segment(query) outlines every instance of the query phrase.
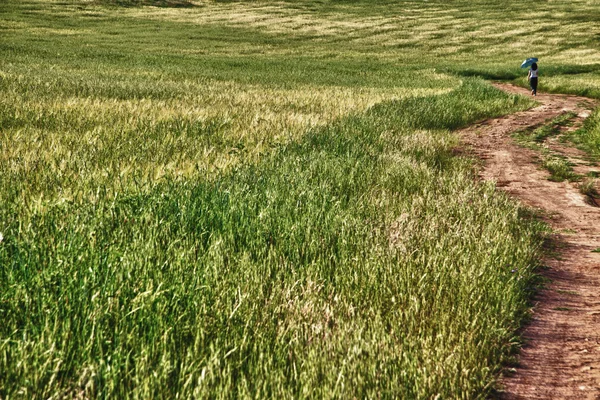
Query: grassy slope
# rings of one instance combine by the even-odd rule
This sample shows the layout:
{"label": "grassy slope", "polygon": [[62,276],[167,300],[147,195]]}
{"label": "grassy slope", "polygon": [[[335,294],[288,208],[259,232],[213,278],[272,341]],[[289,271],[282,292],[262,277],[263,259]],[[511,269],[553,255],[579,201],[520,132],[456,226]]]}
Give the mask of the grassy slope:
{"label": "grassy slope", "polygon": [[[452,9],[436,3],[207,3],[193,9],[111,8],[53,1],[3,2],[0,74],[0,231],[5,236],[0,245],[0,363],[0,396],[47,397],[51,394],[130,397],[217,396],[279,397],[472,396],[487,392],[523,314],[537,248],[538,227],[520,218],[522,212],[490,187],[474,184],[470,163],[451,154],[456,139],[447,131],[484,117],[526,107],[530,103],[491,89],[480,80],[463,80],[438,71],[517,74],[507,39],[523,54],[531,46],[523,32],[505,33],[524,25],[513,19],[526,11],[516,3],[506,6],[457,2]],[[542,4],[537,27],[563,41],[546,50],[549,37],[535,45],[562,66],[573,48],[586,49],[596,28],[583,19],[573,28],[557,23],[563,18],[584,16],[592,2]],[[594,55],[586,52],[581,64],[594,65]],[[567,35],[572,28],[587,34]]]}

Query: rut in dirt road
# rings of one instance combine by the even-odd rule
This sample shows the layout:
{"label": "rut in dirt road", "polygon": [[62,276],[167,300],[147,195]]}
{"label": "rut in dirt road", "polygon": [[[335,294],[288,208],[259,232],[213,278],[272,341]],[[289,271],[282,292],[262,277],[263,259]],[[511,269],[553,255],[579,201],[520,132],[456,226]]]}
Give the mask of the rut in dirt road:
{"label": "rut in dirt road", "polygon": [[[544,290],[536,296],[531,323],[524,329],[523,336],[525,340],[515,372],[501,379],[501,397],[508,399],[554,399],[558,398],[589,399],[600,399],[600,253],[593,251],[600,248],[600,208],[593,205],[594,200],[583,195],[575,182],[554,182],[549,180],[550,174],[540,166],[540,152],[517,145],[510,135],[514,132],[540,126],[561,115],[567,115],[572,125],[560,128],[568,130],[576,129],[596,105],[592,100],[575,96],[555,95],[538,95],[537,100],[542,104],[530,110],[491,120],[472,126],[460,132],[463,140],[485,163],[480,175],[483,179],[496,181],[497,185],[528,206],[536,208],[554,230],[552,241],[555,250],[543,262],[549,268],[541,273],[550,280]],[[574,172],[582,175],[600,173],[600,166],[590,164],[583,153],[558,141],[553,137],[544,142],[544,149],[570,161],[574,168]],[[496,87],[511,93],[528,94],[528,90],[505,84],[497,84]]]}

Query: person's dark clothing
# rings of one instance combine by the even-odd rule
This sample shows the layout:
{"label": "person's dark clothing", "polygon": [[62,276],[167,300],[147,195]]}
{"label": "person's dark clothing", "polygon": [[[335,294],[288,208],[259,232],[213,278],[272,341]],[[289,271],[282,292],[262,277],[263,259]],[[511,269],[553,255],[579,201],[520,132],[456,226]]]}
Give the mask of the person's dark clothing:
{"label": "person's dark clothing", "polygon": [[531,90],[535,93],[533,94],[537,94],[538,78],[539,77],[533,77],[531,78],[530,79],[530,84]]}

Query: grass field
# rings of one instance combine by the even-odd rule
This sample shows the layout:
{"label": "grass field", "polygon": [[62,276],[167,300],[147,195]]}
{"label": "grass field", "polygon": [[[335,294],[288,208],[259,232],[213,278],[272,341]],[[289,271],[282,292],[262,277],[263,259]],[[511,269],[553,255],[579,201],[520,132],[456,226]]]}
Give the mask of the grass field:
{"label": "grass field", "polygon": [[597,158],[600,158],[600,110],[596,109],[590,117],[585,121],[584,126],[573,134],[570,138],[572,140],[582,148]]}
{"label": "grass field", "polygon": [[[530,54],[541,58],[541,89],[600,96],[598,37],[594,1],[557,1],[532,5],[514,1],[398,2],[303,1],[285,2],[194,2],[192,7],[122,7],[127,1],[6,0],[0,4],[0,321],[0,398],[262,398],[487,397],[502,363],[511,357],[532,287],[543,228],[491,185],[476,182],[472,160],[456,155],[457,140],[452,130],[484,118],[530,107],[534,102],[493,89],[480,77],[524,81],[519,62]],[[597,132],[598,118],[592,118],[585,132]]]}

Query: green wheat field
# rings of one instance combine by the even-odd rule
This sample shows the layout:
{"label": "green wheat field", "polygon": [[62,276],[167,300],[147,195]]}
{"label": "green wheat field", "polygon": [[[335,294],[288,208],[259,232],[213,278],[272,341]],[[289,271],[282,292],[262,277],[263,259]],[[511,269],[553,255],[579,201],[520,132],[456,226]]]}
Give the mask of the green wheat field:
{"label": "green wheat field", "polygon": [[[476,178],[476,162],[460,153],[455,129],[483,119],[533,107],[533,99],[506,94],[488,84],[493,78],[526,85],[526,73],[518,67],[525,57],[540,57],[540,90],[600,97],[600,29],[597,0],[516,1],[484,0],[423,1],[311,0],[277,1],[93,0],[2,0],[0,4],[0,399],[377,398],[485,398],[494,392],[502,365],[510,361],[520,341],[517,332],[527,315],[546,228],[511,199]],[[579,141],[600,155],[600,112],[596,112],[579,132]]]}

